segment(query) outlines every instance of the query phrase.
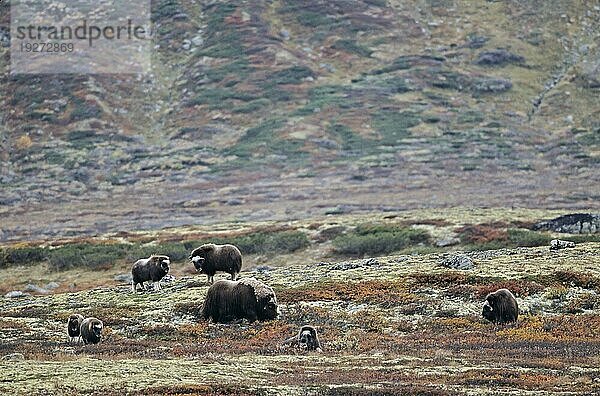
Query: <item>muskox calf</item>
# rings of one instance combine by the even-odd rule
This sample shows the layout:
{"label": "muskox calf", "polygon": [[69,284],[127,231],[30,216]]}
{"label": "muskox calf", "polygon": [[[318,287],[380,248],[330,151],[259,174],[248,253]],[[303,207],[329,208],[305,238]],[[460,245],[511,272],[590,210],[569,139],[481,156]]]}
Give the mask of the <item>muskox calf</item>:
{"label": "muskox calf", "polygon": [[303,350],[310,351],[316,351],[320,352],[322,351],[320,342],[318,337],[316,328],[312,326],[308,325],[303,325],[298,334],[284,341],[284,346],[289,346],[298,348]]}
{"label": "muskox calf", "polygon": [[149,281],[153,281],[155,290],[161,290],[160,281],[169,272],[170,268],[169,266],[170,260],[168,256],[157,255],[153,255],[146,259],[141,259],[134,263],[132,267],[132,290],[135,294],[138,284],[144,287],[144,282]]}
{"label": "muskox calf", "polygon": [[80,330],[81,324],[85,318],[79,314],[72,314],[68,319],[67,326],[67,330],[70,342],[80,339]]}
{"label": "muskox calf", "polygon": [[214,283],[214,276],[218,270],[231,274],[231,280],[235,281],[241,270],[242,264],[242,256],[240,250],[235,246],[229,244],[219,245],[209,243],[201,246],[192,251],[189,258],[198,272],[206,274],[209,284]]}
{"label": "muskox calf", "polygon": [[269,320],[275,319],[278,315],[277,300],[274,292],[272,288],[253,278],[245,278],[238,281],[222,280],[217,281],[208,289],[202,310],[202,315],[206,320],[211,319],[215,322],[220,323],[226,323],[231,321],[246,318],[249,322]]}
{"label": "muskox calf", "polygon": [[91,317],[83,320],[80,329],[81,338],[85,344],[98,344],[101,340],[101,334],[103,327],[103,322],[96,318]]}
{"label": "muskox calf", "polygon": [[502,324],[507,323],[516,323],[517,321],[519,311],[517,301],[511,292],[506,289],[501,289],[487,295],[482,314],[484,318],[494,323]]}

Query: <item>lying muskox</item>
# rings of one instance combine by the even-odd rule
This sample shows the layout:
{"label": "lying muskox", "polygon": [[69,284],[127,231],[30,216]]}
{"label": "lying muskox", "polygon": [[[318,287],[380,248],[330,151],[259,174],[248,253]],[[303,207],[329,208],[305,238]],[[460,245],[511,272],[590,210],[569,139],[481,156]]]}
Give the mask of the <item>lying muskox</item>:
{"label": "lying muskox", "polygon": [[277,300],[274,292],[272,288],[253,278],[245,278],[238,281],[222,280],[217,281],[208,289],[202,310],[202,315],[206,320],[211,319],[215,322],[220,323],[226,323],[231,321],[246,318],[249,322],[269,320],[275,319],[278,315]]}
{"label": "lying muskox", "polygon": [[308,325],[303,325],[298,334],[285,340],[283,344],[285,346],[289,346],[302,349],[308,351],[316,351],[320,352],[322,351],[320,342],[315,327]]}
{"label": "lying muskox", "polygon": [[227,272],[231,275],[231,280],[235,281],[242,267],[242,255],[238,248],[230,244],[220,245],[209,243],[201,246],[192,251],[189,257],[197,271],[207,275],[208,281],[211,285],[214,281],[214,276],[217,271]]}
{"label": "lying muskox", "polygon": [[103,328],[103,322],[96,318],[90,317],[85,319],[84,319],[81,325],[80,330],[81,337],[85,345],[86,344],[95,344],[101,342],[101,332]]}
{"label": "lying muskox", "polygon": [[161,290],[160,283],[161,279],[169,272],[170,268],[169,266],[170,260],[168,256],[157,255],[153,255],[146,259],[141,259],[135,262],[132,267],[132,290],[135,294],[138,284],[144,287],[144,282],[149,281],[153,281],[155,290]]}
{"label": "lying muskox", "polygon": [[488,294],[484,305],[482,314],[484,318],[494,323],[502,324],[507,323],[516,323],[517,321],[519,311],[517,301],[511,292],[506,289],[500,289],[495,292]]}
{"label": "lying muskox", "polygon": [[81,324],[85,318],[79,314],[74,314],[69,317],[67,324],[67,330],[70,342],[80,339],[80,330]]}

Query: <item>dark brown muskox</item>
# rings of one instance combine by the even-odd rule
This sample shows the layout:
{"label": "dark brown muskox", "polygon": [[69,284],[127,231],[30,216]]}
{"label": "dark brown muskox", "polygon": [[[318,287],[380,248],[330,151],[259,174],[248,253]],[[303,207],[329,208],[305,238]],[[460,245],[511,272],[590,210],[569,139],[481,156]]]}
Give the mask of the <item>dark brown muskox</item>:
{"label": "dark brown muskox", "polygon": [[227,272],[231,275],[231,280],[235,281],[242,267],[242,255],[238,248],[230,244],[220,245],[209,243],[201,246],[192,251],[189,258],[198,272],[208,275],[207,276],[208,281],[211,285],[214,281],[214,276],[217,271]]}
{"label": "dark brown muskox", "polygon": [[141,259],[135,262],[132,267],[132,290],[135,294],[137,285],[139,284],[143,287],[145,281],[153,281],[155,290],[161,290],[160,281],[170,270],[169,263],[170,265],[170,260],[168,256],[157,255],[153,255],[146,259]]}
{"label": "dark brown muskox", "polygon": [[231,321],[246,318],[249,322],[269,320],[275,319],[278,315],[277,300],[274,292],[272,288],[253,278],[245,278],[238,281],[222,280],[217,281],[208,289],[202,310],[202,316],[207,320],[211,319],[215,322],[220,323],[226,323]]}
{"label": "dark brown muskox", "polygon": [[322,351],[320,342],[317,333],[316,328],[312,326],[308,325],[303,325],[298,334],[284,341],[284,346],[289,346],[299,348],[303,350],[310,351],[316,351],[320,352]]}
{"label": "dark brown muskox", "polygon": [[81,324],[85,318],[79,314],[74,314],[69,317],[67,324],[67,330],[70,342],[80,339],[80,330]]}
{"label": "dark brown muskox", "polygon": [[482,314],[484,318],[494,323],[502,324],[507,323],[516,323],[517,321],[519,311],[517,301],[511,292],[506,289],[500,289],[495,292],[488,294],[484,305]]}
{"label": "dark brown muskox", "polygon": [[95,344],[101,342],[101,332],[103,328],[103,322],[96,318],[91,317],[83,320],[80,329],[81,338],[85,344]]}

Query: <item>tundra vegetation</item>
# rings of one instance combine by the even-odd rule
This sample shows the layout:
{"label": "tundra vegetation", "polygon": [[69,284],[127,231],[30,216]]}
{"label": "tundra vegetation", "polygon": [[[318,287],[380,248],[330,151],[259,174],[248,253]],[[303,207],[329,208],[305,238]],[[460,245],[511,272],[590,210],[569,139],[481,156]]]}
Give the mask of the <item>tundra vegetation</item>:
{"label": "tundra vegetation", "polygon": [[[600,391],[600,255],[600,243],[593,234],[582,236],[574,248],[552,251],[548,242],[532,246],[530,238],[510,239],[509,229],[571,241],[571,235],[530,230],[538,221],[555,217],[556,211],[451,210],[392,213],[368,216],[341,215],[290,223],[228,224],[213,227],[212,236],[203,226],[121,235],[121,244],[135,248],[180,243],[245,238],[259,230],[264,234],[303,233],[304,246],[290,251],[247,253],[240,279],[254,277],[275,289],[280,313],[276,321],[215,324],[201,319],[201,305],[209,287],[185,257],[171,264],[174,280],[164,283],[162,292],[131,293],[129,283],[114,280],[115,275],[128,272],[130,263],[125,256],[99,268],[82,266],[57,271],[47,258],[19,264],[11,263],[0,269],[2,293],[23,288],[24,283],[55,281],[61,285],[49,293],[1,299],[0,319],[0,373],[11,380],[0,382],[0,393],[15,394],[48,393],[91,394],[306,394],[381,394],[435,395],[519,393],[588,395]],[[345,256],[333,242],[342,235],[362,235],[363,231],[388,233],[398,229],[419,230],[429,236],[398,247],[398,252]],[[486,295],[504,287],[516,296],[521,311],[517,325],[495,325],[480,316]],[[73,312],[103,320],[102,343],[85,345],[69,343],[64,324]],[[318,328],[323,353],[282,348],[282,343],[307,323]],[[41,249],[44,255],[70,243],[111,246],[115,240],[109,235],[80,241],[48,241],[43,244],[8,248]],[[460,271],[441,265],[446,259],[461,254],[471,258],[474,268]],[[437,241],[454,238],[456,245],[438,247]],[[477,250],[492,242],[500,244],[495,250]],[[102,372],[101,376],[79,375],[83,372]],[[228,274],[217,274],[216,279],[226,279]],[[236,368],[223,373],[224,365]]]}

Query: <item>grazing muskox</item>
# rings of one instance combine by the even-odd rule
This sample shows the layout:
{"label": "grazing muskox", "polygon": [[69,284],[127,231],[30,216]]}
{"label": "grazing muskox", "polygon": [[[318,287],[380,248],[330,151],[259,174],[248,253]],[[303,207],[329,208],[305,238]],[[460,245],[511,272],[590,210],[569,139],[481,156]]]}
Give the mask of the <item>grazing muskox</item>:
{"label": "grazing muskox", "polygon": [[488,294],[484,305],[482,314],[484,318],[494,323],[504,324],[505,323],[516,323],[517,321],[519,311],[517,301],[511,292],[506,289],[500,289],[495,292]]}
{"label": "grazing muskox", "polygon": [[309,351],[316,351],[320,352],[322,351],[320,342],[317,333],[316,328],[312,326],[308,325],[303,325],[298,334],[284,341],[284,346],[290,346],[298,348]]}
{"label": "grazing muskox", "polygon": [[103,328],[103,322],[96,318],[91,317],[83,320],[80,329],[81,338],[85,344],[95,344],[101,342],[101,332]]}
{"label": "grazing muskox", "polygon": [[137,285],[139,284],[143,287],[145,281],[153,281],[155,290],[161,290],[160,281],[170,270],[169,263],[170,265],[170,260],[168,256],[157,255],[153,255],[146,259],[141,259],[135,262],[132,267],[132,290],[135,294]]}
{"label": "grazing muskox", "polygon": [[237,247],[229,244],[219,245],[209,243],[201,246],[192,251],[189,257],[197,271],[207,275],[208,281],[211,285],[214,281],[214,276],[217,271],[227,272],[231,275],[231,280],[235,281],[242,267],[242,257],[241,253]]}
{"label": "grazing muskox", "polygon": [[222,280],[217,281],[208,289],[202,310],[202,315],[206,320],[211,319],[215,322],[220,323],[224,323],[239,319],[247,319],[249,322],[269,320],[275,319],[278,315],[277,300],[274,292],[272,288],[253,278],[245,278],[238,281]]}
{"label": "grazing muskox", "polygon": [[72,314],[68,319],[67,326],[67,330],[70,342],[80,339],[80,330],[81,324],[85,318],[79,314]]}

